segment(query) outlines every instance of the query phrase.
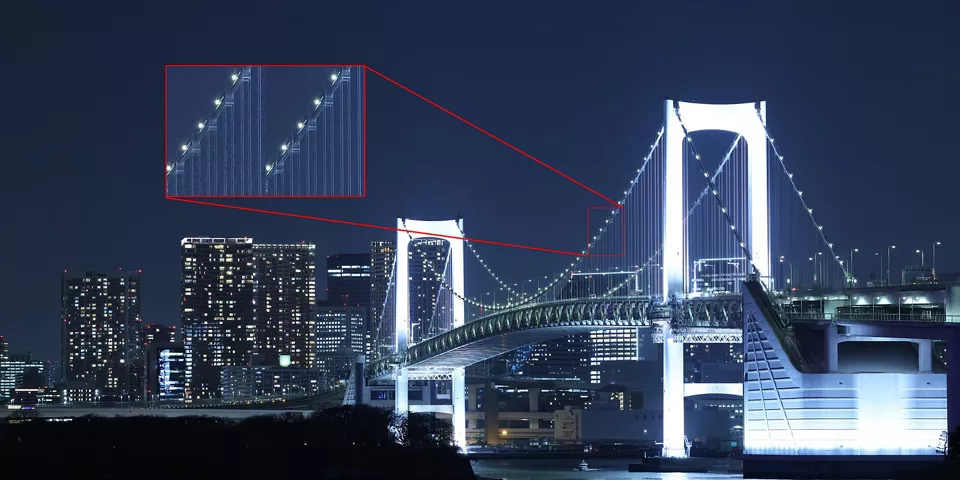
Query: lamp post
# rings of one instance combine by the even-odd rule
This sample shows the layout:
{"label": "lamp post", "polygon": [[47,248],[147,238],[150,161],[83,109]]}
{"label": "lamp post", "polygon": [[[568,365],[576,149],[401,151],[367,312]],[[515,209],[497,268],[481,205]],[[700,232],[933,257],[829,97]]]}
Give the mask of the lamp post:
{"label": "lamp post", "polygon": [[781,264],[782,263],[786,263],[788,265],[789,271],[789,275],[786,279],[786,286],[790,288],[792,281],[791,281],[793,274],[792,268],[792,264],[790,261],[786,260],[784,256],[780,256],[779,260]]}
{"label": "lamp post", "polygon": [[891,264],[891,250],[896,248],[896,246],[895,245],[891,245],[887,247],[887,285],[889,286],[891,282],[890,270]]}
{"label": "lamp post", "polygon": [[854,248],[850,250],[849,271],[849,276],[851,277],[851,281],[855,284],[854,263],[854,253],[860,252],[858,248]]}
{"label": "lamp post", "polygon": [[933,243],[932,248],[932,275],[936,280],[936,274],[935,270],[936,266],[935,260],[936,262],[936,247],[942,243],[938,241]]}
{"label": "lamp post", "polygon": [[916,253],[920,255],[921,261],[921,265],[920,263],[921,268],[924,267],[924,253],[922,249],[918,249],[917,248]]}

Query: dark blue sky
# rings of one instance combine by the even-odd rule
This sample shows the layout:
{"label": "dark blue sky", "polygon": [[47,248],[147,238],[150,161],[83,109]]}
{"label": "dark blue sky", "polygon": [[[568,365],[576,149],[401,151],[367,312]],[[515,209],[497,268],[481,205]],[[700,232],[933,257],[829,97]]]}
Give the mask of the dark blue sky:
{"label": "dark blue sky", "polygon": [[[609,2],[605,8],[542,2],[336,2],[330,5],[229,2],[221,8],[169,3],[154,11],[132,4],[110,9],[77,4],[5,16],[0,25],[4,48],[0,116],[4,172],[0,291],[0,329],[15,350],[32,350],[42,358],[56,358],[59,350],[59,279],[61,270],[144,269],[144,321],[175,324],[179,322],[179,240],[185,236],[250,236],[265,242],[312,241],[323,255],[364,249],[369,239],[390,238],[390,233],[165,201],[159,164],[163,154],[163,65],[167,63],[363,63],[379,70],[605,194],[618,197],[662,123],[662,100],[669,97],[702,102],[768,101],[768,124],[835,244],[876,251],[891,243],[914,249],[942,239],[937,270],[960,269],[960,241],[956,215],[956,112],[960,110],[958,40],[948,21],[959,17],[955,3],[944,0],[862,9],[861,2],[658,2]],[[378,78],[368,77],[368,197],[363,200],[296,200],[245,202],[250,206],[391,225],[397,216],[445,219],[462,213],[469,236],[571,250],[582,249],[583,206],[599,204],[596,198]],[[555,255],[480,246],[504,277],[514,279],[552,273],[569,260]]]}

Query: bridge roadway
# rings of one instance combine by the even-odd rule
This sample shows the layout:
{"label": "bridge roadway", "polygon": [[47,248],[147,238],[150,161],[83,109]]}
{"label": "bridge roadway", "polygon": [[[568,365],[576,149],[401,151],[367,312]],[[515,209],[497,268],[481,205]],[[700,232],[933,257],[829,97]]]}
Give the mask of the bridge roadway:
{"label": "bridge roadway", "polygon": [[405,353],[380,359],[367,367],[368,380],[389,375],[395,365],[428,369],[433,368],[448,369],[468,366],[524,346],[569,335],[599,330],[638,327],[653,327],[655,322],[671,318],[680,318],[683,326],[720,329],[742,329],[739,294],[692,299],[673,306],[662,305],[645,296],[617,297],[566,300],[529,304],[491,314],[411,346]]}
{"label": "bridge roadway", "polygon": [[[579,299],[534,303],[496,312],[411,346],[403,353],[379,359],[366,367],[367,380],[384,380],[390,377],[396,366],[413,367],[418,370],[438,372],[471,365],[526,345],[542,342],[569,335],[599,330],[636,327],[656,327],[658,322],[670,319],[672,328],[685,335],[685,343],[740,343],[742,339],[742,298],[740,293],[689,298],[670,305],[645,296],[631,296]],[[940,304],[950,310],[953,286],[945,284],[880,287],[811,292],[793,291],[779,298],[781,303],[787,304],[797,301],[822,301],[825,311],[853,302],[857,305],[892,305],[890,298],[909,298],[911,304]],[[830,313],[818,314],[786,314],[792,323],[807,323],[827,320],[849,322],[898,321],[935,322],[948,320],[942,313],[936,318],[910,318],[897,314],[845,314],[842,318]],[[663,335],[659,328],[654,334],[654,341],[662,342]]]}

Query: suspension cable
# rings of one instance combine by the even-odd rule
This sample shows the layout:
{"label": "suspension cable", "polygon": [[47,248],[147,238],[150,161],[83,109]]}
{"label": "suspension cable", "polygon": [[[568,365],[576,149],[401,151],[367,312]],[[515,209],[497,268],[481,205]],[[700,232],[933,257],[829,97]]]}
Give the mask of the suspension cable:
{"label": "suspension cable", "polygon": [[852,281],[852,275],[847,269],[834,250],[833,243],[829,242],[823,231],[823,226],[817,222],[813,214],[813,209],[809,207],[804,197],[802,192],[797,186],[793,178],[793,174],[789,172],[785,164],[784,159],[777,148],[763,120],[762,114],[759,107],[756,110],[760,122],[763,127],[766,138],[788,179],[790,184],[797,195],[823,242],[828,248],[835,262],[837,262],[848,281]]}

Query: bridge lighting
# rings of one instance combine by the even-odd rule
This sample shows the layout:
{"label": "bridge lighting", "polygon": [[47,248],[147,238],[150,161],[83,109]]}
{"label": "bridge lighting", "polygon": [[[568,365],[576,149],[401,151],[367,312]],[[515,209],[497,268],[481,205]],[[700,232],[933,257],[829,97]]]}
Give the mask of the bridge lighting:
{"label": "bridge lighting", "polygon": [[283,151],[286,151],[288,148],[289,147],[285,144],[284,143],[281,147],[282,152]]}
{"label": "bridge lighting", "polygon": [[331,81],[336,81],[338,77],[337,73],[333,73],[332,75],[331,73]]}
{"label": "bridge lighting", "polygon": [[239,77],[237,73],[233,73],[232,75],[231,73],[231,79],[234,83],[235,82],[239,79]]}
{"label": "bridge lighting", "polygon": [[186,151],[188,150],[188,145],[184,144],[185,145],[181,145],[181,150],[185,152]]}
{"label": "bridge lighting", "polygon": [[798,195],[801,196],[803,195],[803,192],[802,191],[798,191]]}
{"label": "bridge lighting", "polygon": [[819,227],[818,225],[818,229],[822,231],[823,227],[821,224]]}
{"label": "bridge lighting", "polygon": [[721,207],[722,214],[723,213],[727,213],[727,211],[725,207]]}
{"label": "bridge lighting", "polygon": [[315,106],[319,106],[321,103],[321,102],[320,98],[315,98],[313,102]]}
{"label": "bridge lighting", "polygon": [[793,174],[791,173],[789,173],[788,176],[789,179],[792,179],[793,178]]}
{"label": "bridge lighting", "polygon": [[221,105],[222,101],[220,98],[216,98],[214,102],[215,106],[217,106],[217,107]]}
{"label": "bridge lighting", "polygon": [[302,129],[304,126],[305,125],[301,122],[300,121],[297,125],[298,130],[299,129]]}
{"label": "bridge lighting", "polygon": [[166,170],[168,172],[172,171],[173,167],[173,165],[167,165]]}
{"label": "bridge lighting", "polygon": [[[833,244],[832,243],[828,243],[828,247],[832,249],[833,248]],[[838,256],[837,258],[839,258]]]}
{"label": "bridge lighting", "polygon": [[808,212],[812,214],[813,213],[813,209],[812,208],[808,208]]}
{"label": "bridge lighting", "polygon": [[733,225],[730,226],[731,230],[736,230],[736,227]]}
{"label": "bridge lighting", "polygon": [[272,170],[272,165],[269,165],[269,163],[266,167],[266,171],[269,172]]}
{"label": "bridge lighting", "polygon": [[203,129],[204,125],[204,122],[198,122],[197,126],[198,128],[199,129]]}

